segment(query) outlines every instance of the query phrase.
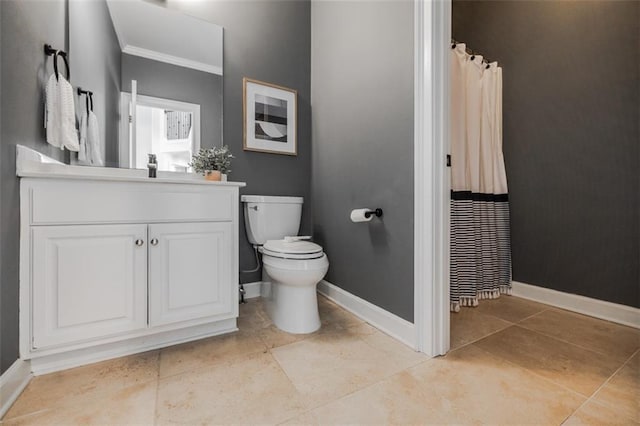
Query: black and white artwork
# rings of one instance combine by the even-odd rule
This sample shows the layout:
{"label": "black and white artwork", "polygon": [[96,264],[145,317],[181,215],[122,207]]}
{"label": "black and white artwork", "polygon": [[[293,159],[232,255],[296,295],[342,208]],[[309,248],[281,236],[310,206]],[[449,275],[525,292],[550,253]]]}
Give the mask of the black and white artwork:
{"label": "black and white artwork", "polygon": [[245,78],[244,83],[244,150],[293,155],[297,155],[296,140],[296,126],[297,92],[294,90]]}
{"label": "black and white artwork", "polygon": [[255,94],[255,136],[257,139],[287,143],[287,101],[259,94]]}

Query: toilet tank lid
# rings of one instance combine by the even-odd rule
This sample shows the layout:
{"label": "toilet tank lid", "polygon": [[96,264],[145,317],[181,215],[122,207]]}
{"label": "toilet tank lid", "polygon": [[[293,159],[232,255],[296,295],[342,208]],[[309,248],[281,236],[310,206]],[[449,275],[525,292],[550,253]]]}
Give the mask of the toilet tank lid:
{"label": "toilet tank lid", "polygon": [[241,202],[262,203],[269,203],[292,204],[303,204],[303,197],[277,196],[271,196],[249,195],[241,195]]}

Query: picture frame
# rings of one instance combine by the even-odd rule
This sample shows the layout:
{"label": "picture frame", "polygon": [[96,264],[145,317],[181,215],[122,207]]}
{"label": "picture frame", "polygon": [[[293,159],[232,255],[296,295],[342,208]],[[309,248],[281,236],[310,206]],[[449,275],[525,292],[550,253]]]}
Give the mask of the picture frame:
{"label": "picture frame", "polygon": [[244,77],[243,82],[243,150],[286,155],[297,156],[297,91],[292,89]]}

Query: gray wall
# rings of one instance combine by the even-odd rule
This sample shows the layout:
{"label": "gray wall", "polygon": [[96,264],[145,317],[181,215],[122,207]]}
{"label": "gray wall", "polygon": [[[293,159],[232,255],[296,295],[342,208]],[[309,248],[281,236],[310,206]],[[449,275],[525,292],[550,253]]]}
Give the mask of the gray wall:
{"label": "gray wall", "polygon": [[[100,131],[100,136],[105,146],[105,165],[112,167],[117,167],[118,161],[118,136],[120,91],[121,55],[120,47],[106,3],[102,1],[91,1],[71,0],[69,4],[69,58],[72,71],[71,82],[74,87],[79,87],[94,92],[94,111],[98,120]],[[85,96],[80,97],[76,95],[77,114],[79,119],[85,105]]]}
{"label": "gray wall", "polygon": [[[237,158],[233,161],[231,179],[248,183],[241,192],[245,194],[303,196],[305,200],[301,229],[302,234],[311,233],[310,179],[311,171],[310,47],[310,2],[306,0],[256,1],[171,2],[169,7],[181,10],[224,27],[224,141]],[[248,77],[298,90],[298,153],[297,157],[242,151],[243,136],[242,109],[243,77]],[[240,226],[240,265],[242,269],[251,269],[255,264],[252,250],[246,239],[243,220]],[[260,274],[241,274],[242,282],[260,281]],[[157,4],[166,5],[162,0]]]}
{"label": "gray wall", "polygon": [[513,280],[632,306],[640,307],[640,251],[639,208],[640,187],[639,118],[640,110],[640,3],[636,1],[551,2],[547,1],[453,1],[453,37],[503,65],[504,149],[511,206]]}
{"label": "gray wall", "polygon": [[0,336],[1,348],[0,371],[4,372],[18,357],[18,298],[19,236],[19,185],[15,173],[15,144],[21,144],[34,148],[56,159],[64,160],[63,152],[46,144],[43,123],[43,90],[46,80],[52,71],[52,58],[46,58],[43,53],[43,45],[48,42],[56,48],[67,49],[66,12],[65,2],[39,1],[19,1],[5,0],[0,2],[1,26],[1,106],[2,112],[0,130],[0,198],[2,202],[0,212],[0,263],[1,325]]}
{"label": "gray wall", "polygon": [[[413,106],[413,1],[374,1],[368,2],[312,1],[312,88],[313,128],[312,183],[314,237],[324,246],[329,257],[330,267],[326,280],[409,321],[413,321]],[[356,224],[349,220],[350,210],[362,207],[380,207],[385,211],[382,220]]]}
{"label": "gray wall", "polygon": [[126,54],[122,54],[122,87],[125,92],[131,92],[131,80],[137,80],[137,94],[186,102],[200,105],[201,123],[201,147],[208,148],[221,145],[222,137],[223,77],[218,75],[173,65]]}

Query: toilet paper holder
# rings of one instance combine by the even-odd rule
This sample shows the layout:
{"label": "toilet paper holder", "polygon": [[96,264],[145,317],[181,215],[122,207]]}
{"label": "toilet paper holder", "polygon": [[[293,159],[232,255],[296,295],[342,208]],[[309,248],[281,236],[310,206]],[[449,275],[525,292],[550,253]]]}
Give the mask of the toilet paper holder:
{"label": "toilet paper holder", "polygon": [[381,217],[383,213],[382,209],[380,208],[376,208],[375,210],[371,210],[364,213],[365,217],[368,218],[374,215],[377,217]]}

